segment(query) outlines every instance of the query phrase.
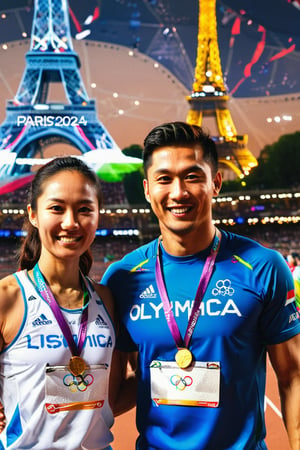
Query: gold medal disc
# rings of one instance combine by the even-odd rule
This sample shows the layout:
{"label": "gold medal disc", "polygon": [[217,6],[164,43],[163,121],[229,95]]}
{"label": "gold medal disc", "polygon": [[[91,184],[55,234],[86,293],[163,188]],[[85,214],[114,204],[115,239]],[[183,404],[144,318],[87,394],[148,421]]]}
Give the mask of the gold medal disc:
{"label": "gold medal disc", "polygon": [[69,369],[72,374],[72,375],[77,376],[84,374],[83,373],[86,369],[86,364],[84,360],[80,357],[78,356],[74,356],[70,359],[69,364]]}
{"label": "gold medal disc", "polygon": [[193,358],[192,353],[186,348],[179,348],[175,356],[175,360],[177,364],[180,368],[184,369],[190,366],[192,362]]}

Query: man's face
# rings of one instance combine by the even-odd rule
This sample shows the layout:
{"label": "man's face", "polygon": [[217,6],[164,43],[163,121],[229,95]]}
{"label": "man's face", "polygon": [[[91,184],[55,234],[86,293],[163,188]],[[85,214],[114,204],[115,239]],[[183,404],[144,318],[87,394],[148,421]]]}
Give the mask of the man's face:
{"label": "man's face", "polygon": [[179,235],[186,235],[194,230],[205,231],[205,226],[211,226],[212,214],[211,209],[213,196],[217,194],[221,186],[221,177],[218,172],[213,179],[210,165],[203,158],[203,152],[201,148],[177,147],[164,147],[155,150],[152,156],[152,162],[147,171],[147,178],[144,182],[144,189],[146,198],[151,204],[153,211],[158,218],[162,233],[170,231]]}

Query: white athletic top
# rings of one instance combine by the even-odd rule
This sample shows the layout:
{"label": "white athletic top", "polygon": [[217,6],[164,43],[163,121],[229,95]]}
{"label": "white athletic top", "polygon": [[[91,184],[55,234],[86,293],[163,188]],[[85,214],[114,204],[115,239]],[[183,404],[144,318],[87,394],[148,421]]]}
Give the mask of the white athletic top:
{"label": "white athletic top", "polygon": [[[42,450],[58,449],[63,450],[96,450],[110,448],[109,444],[113,439],[110,429],[113,423],[113,415],[108,402],[108,384],[112,353],[115,345],[115,330],[108,312],[88,280],[89,293],[87,335],[81,356],[89,366],[82,377],[74,377],[67,368],[71,355],[66,341],[48,303],[41,296],[25,270],[14,274],[22,290],[25,307],[25,312],[22,325],[15,339],[0,355],[0,378],[1,400],[4,404],[7,424],[0,438],[0,449],[19,450],[31,449]],[[78,334],[82,309],[72,310],[61,309],[76,341]]]}

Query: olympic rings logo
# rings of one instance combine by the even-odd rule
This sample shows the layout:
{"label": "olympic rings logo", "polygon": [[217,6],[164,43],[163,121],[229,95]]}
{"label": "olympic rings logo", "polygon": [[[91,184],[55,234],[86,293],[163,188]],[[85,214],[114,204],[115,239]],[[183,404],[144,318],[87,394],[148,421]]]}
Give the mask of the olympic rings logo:
{"label": "olympic rings logo", "polygon": [[82,392],[87,390],[87,387],[94,383],[94,377],[90,374],[81,375],[75,376],[70,373],[68,373],[63,379],[63,381],[64,385],[68,387],[70,391],[74,393],[74,392],[78,391]]}
{"label": "olympic rings logo", "polygon": [[182,377],[179,375],[173,375],[170,379],[171,384],[177,388],[175,389],[182,391],[186,389],[186,387],[191,386],[193,382],[193,379],[189,376]]}

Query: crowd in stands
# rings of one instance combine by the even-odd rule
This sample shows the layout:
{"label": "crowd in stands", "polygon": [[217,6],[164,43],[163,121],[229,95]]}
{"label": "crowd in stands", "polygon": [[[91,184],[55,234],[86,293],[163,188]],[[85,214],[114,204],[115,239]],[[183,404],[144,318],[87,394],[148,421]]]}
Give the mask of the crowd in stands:
{"label": "crowd in stands", "polygon": [[125,193],[124,186],[122,182],[109,183],[102,181],[101,180],[102,194],[103,192],[104,204],[105,206],[118,205],[126,205],[127,203],[127,198]]}
{"label": "crowd in stands", "polygon": [[[267,247],[272,248],[278,251],[286,258],[292,249],[300,254],[300,243],[299,239],[300,233],[300,222],[299,224],[279,225],[278,224],[255,226],[250,227],[246,226],[237,226],[232,227],[228,226],[221,226],[220,228],[253,238],[254,239]],[[90,275],[98,281],[110,263],[119,259],[127,253],[154,237],[157,233],[151,235],[145,236],[141,234],[136,236],[127,236],[121,237],[112,236],[104,237],[100,236],[96,238],[92,246],[92,250],[94,259],[94,264]],[[20,238],[14,238],[6,239],[0,236],[0,278],[12,272],[12,269],[17,269],[17,250],[20,244]]]}
{"label": "crowd in stands", "polygon": [[[120,205],[127,205],[127,200],[123,184],[122,182],[108,183],[100,180],[102,189],[105,206]],[[25,185],[25,186],[14,191],[9,192],[1,195],[1,207],[25,207],[27,202],[28,194],[28,189],[29,185]]]}
{"label": "crowd in stands", "polygon": [[276,191],[268,192],[259,191],[255,192],[230,195],[223,194],[219,196],[214,204],[214,217],[217,218],[236,218],[241,217],[245,219],[252,217],[262,217],[276,215],[283,216],[296,215],[300,215],[300,191],[277,192]]}
{"label": "crowd in stands", "polygon": [[1,214],[0,212],[0,229],[13,230],[18,230],[22,228],[24,220],[24,214]]}
{"label": "crowd in stands", "polygon": [[[300,196],[299,192],[274,192],[261,192],[222,194],[217,198],[213,209],[214,217],[218,222],[219,227],[253,238],[264,245],[277,250],[286,257],[291,249],[300,253]],[[101,182],[105,203],[103,212],[99,219],[99,230],[108,232],[96,237],[93,247],[94,258],[95,262],[91,273],[95,278],[100,279],[106,267],[113,261],[119,259],[128,252],[158,235],[158,225],[150,209],[135,209],[129,206],[122,183],[109,183]],[[0,234],[0,276],[2,277],[16,268],[17,261],[15,250],[20,242],[20,237],[16,236],[16,232],[21,230],[24,222],[24,213],[28,192],[26,187],[1,196],[0,217],[0,230],[11,230],[9,238],[4,233]],[[295,219],[286,223],[278,221],[265,223],[263,217],[291,216]],[[125,236],[120,236],[123,230],[132,230]],[[257,217],[256,223],[249,223],[249,219]],[[233,222],[226,219],[233,219]]]}
{"label": "crowd in stands", "polygon": [[1,278],[9,274],[13,271],[17,269],[17,264],[18,258],[17,253],[18,251],[19,239],[7,239],[0,236],[0,278]]}
{"label": "crowd in stands", "polygon": [[19,207],[23,207],[26,205],[28,196],[28,185],[26,185],[26,186],[16,190],[1,195],[1,206],[2,208]]}

